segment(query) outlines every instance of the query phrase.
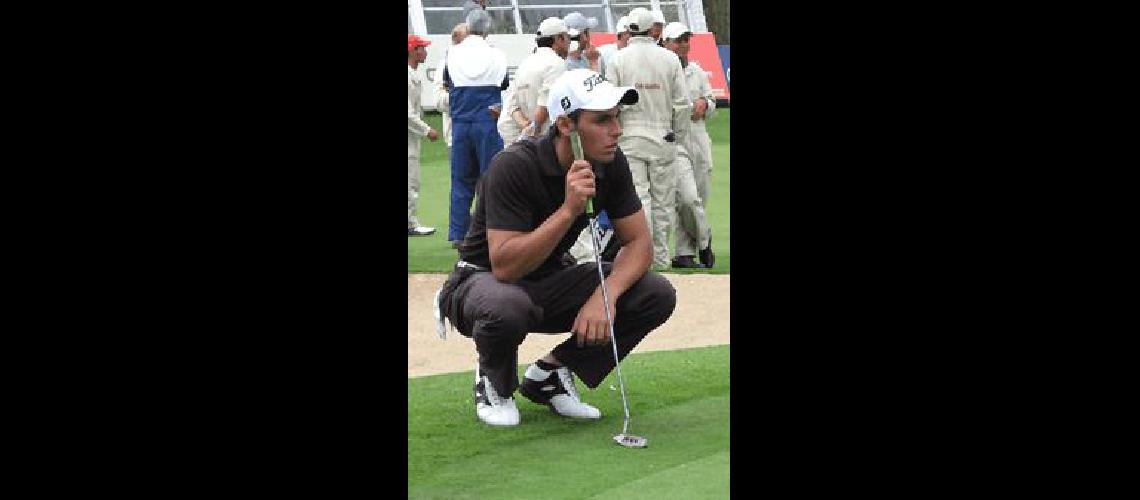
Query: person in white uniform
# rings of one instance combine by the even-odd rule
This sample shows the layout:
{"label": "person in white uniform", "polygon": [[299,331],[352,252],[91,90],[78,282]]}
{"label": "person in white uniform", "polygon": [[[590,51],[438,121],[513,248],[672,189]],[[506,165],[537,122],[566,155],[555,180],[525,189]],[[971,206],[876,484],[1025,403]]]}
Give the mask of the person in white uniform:
{"label": "person in white uniform", "polygon": [[[668,23],[663,31],[662,37],[665,48],[677,54],[683,67],[690,98],[694,105],[689,134],[677,144],[678,152],[676,164],[678,180],[676,221],[678,229],[675,233],[676,249],[672,265],[675,268],[713,268],[715,258],[711,246],[711,228],[708,222],[707,212],[711,163],[711,143],[704,125],[710,111],[715,110],[715,99],[706,73],[696,62],[688,60],[691,32],[686,26],[678,22]],[[699,263],[693,259],[699,254]]]}
{"label": "person in white uniform", "polygon": [[638,7],[629,13],[629,26],[632,36],[627,47],[616,54],[607,70],[606,79],[616,85],[636,87],[640,96],[638,103],[625,108],[622,114],[623,134],[619,140],[631,168],[636,189],[644,207],[653,238],[654,248],[653,266],[657,269],[667,268],[671,265],[669,237],[674,218],[676,186],[676,174],[673,164],[677,150],[674,143],[685,138],[689,131],[692,109],[681,63],[676,54],[658,46],[648,33],[655,19],[649,10]]}
{"label": "person in white uniform", "polygon": [[591,37],[591,32],[598,24],[597,18],[586,17],[579,12],[571,12],[562,19],[569,31],[571,42],[566,60],[567,69],[588,69],[599,72],[600,64],[600,54],[592,44]]}
{"label": "person in white uniform", "polygon": [[416,216],[419,193],[421,139],[426,136],[433,142],[439,139],[439,133],[423,121],[422,116],[421,95],[423,84],[417,71],[419,65],[425,61],[427,56],[426,48],[431,42],[409,33],[408,38],[408,236],[425,236],[435,233],[435,228],[420,226]]}
{"label": "person in white uniform", "polygon": [[[546,106],[551,86],[566,70],[566,57],[569,45],[569,30],[561,18],[551,17],[544,20],[538,28],[536,42],[538,46],[535,51],[521,62],[515,74],[515,78],[508,90],[512,95],[505,111],[498,120],[499,133],[504,136],[504,144],[508,143],[505,132],[513,132],[513,125],[520,125],[520,135],[535,137],[543,135],[550,126],[549,113]],[[518,134],[511,141],[518,139]],[[522,116],[521,123],[517,117]]]}
{"label": "person in white uniform", "polygon": [[503,95],[503,102],[504,108],[500,113],[496,121],[496,128],[503,142],[504,149],[514,142],[523,138],[522,132],[529,122],[522,114],[515,98],[515,87],[513,81]]}
{"label": "person in white uniform", "polygon": [[610,63],[617,51],[627,47],[630,36],[628,25],[629,21],[628,16],[622,16],[618,21],[616,27],[616,43],[608,44],[596,47],[600,55],[599,72],[604,75],[606,65]]}

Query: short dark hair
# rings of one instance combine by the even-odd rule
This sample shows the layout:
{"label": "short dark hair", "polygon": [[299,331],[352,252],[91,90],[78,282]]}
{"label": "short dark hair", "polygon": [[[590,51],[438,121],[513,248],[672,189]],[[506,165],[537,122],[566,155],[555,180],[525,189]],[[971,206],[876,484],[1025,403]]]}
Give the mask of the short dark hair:
{"label": "short dark hair", "polygon": [[552,47],[556,36],[546,36],[537,38],[537,43],[538,47]]}

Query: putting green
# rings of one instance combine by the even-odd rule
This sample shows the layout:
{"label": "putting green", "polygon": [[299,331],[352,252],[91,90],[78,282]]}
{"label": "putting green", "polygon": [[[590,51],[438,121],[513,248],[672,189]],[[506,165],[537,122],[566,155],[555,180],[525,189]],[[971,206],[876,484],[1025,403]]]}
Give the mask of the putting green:
{"label": "putting green", "polygon": [[676,466],[590,497],[591,500],[598,500],[619,498],[626,499],[647,499],[658,500],[664,498],[673,498],[680,494],[685,498],[729,498],[729,451],[717,452],[705,458]]}
{"label": "putting green", "polygon": [[729,415],[729,346],[710,347],[629,355],[622,365],[631,406],[631,433],[649,438],[648,449],[628,449],[615,444],[611,437],[622,429],[623,414],[620,394],[609,386],[618,384],[615,377],[608,378],[593,392],[580,385],[583,400],[597,406],[605,415],[599,421],[577,421],[560,417],[516,394],[522,422],[515,428],[493,428],[480,423],[475,416],[471,393],[473,372],[409,379],[409,498],[588,498],[596,495],[614,498],[612,494],[686,498],[725,497],[728,491]]}

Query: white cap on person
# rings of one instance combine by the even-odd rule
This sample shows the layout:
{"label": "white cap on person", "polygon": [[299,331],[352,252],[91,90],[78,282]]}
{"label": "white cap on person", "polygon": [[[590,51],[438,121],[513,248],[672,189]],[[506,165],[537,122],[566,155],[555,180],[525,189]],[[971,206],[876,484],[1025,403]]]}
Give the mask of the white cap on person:
{"label": "white cap on person", "polygon": [[666,24],[666,20],[664,15],[661,10],[652,10],[651,13],[653,17],[653,23],[658,23],[664,25]]}
{"label": "white cap on person", "polygon": [[557,17],[549,17],[540,23],[537,33],[537,37],[548,37],[563,33],[568,33],[569,31],[564,21]]}
{"label": "white cap on person", "polygon": [[630,31],[629,30],[629,15],[625,16],[622,16],[618,21],[616,25],[616,33],[618,34]]}
{"label": "white cap on person", "polygon": [[563,19],[568,29],[580,31],[587,30],[595,28],[598,24],[597,18],[593,17],[588,18],[579,12],[571,12],[564,17]]}
{"label": "white cap on person", "polygon": [[628,15],[628,26],[630,31],[635,33],[642,32],[646,32],[651,28],[654,21],[653,15],[649,10],[642,7],[638,7],[631,10]]}
{"label": "white cap on person", "polygon": [[560,116],[569,114],[580,109],[600,111],[606,111],[620,104],[634,104],[638,102],[639,94],[633,87],[619,87],[606,80],[597,72],[587,69],[573,69],[565,72],[552,84],[547,105],[551,123]]}
{"label": "white cap on person", "polygon": [[679,22],[672,22],[665,26],[662,32],[662,38],[667,40],[676,39],[687,33],[691,34],[691,30],[689,30],[687,26]]}

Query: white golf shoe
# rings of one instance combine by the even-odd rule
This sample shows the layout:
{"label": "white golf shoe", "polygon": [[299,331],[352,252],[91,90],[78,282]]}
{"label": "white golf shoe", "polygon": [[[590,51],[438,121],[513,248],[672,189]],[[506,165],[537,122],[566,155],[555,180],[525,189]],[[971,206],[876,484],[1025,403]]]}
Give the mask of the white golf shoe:
{"label": "white golf shoe", "polygon": [[513,398],[503,398],[498,395],[487,377],[481,377],[477,368],[476,373],[476,381],[474,389],[475,395],[477,416],[485,423],[496,426],[514,426],[520,423],[520,415]]}
{"label": "white golf shoe", "polygon": [[555,414],[573,418],[590,419],[598,419],[602,416],[600,410],[581,401],[574,380],[572,372],[567,367],[561,367],[551,371],[544,370],[533,364],[527,368],[523,383],[520,385],[519,392],[535,403],[548,406]]}

